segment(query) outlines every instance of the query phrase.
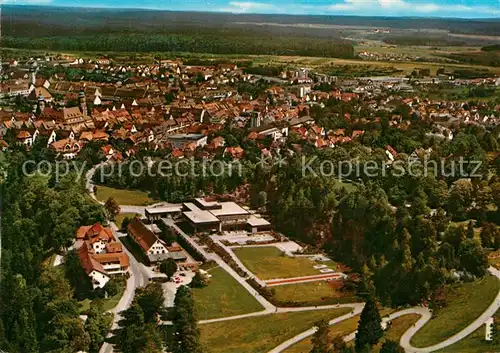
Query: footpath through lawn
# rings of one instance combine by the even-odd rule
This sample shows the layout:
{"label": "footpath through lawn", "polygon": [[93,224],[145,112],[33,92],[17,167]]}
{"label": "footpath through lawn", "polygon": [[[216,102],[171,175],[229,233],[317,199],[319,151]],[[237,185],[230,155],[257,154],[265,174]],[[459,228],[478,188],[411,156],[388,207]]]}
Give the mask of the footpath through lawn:
{"label": "footpath through lawn", "polygon": [[465,328],[476,319],[490,306],[497,295],[500,287],[500,282],[495,276],[487,275],[482,279],[468,283],[454,285],[449,287],[449,292],[446,299],[448,305],[434,313],[434,317],[412,337],[411,344],[415,347],[426,347],[437,344],[456,334]]}
{"label": "footpath through lawn", "polygon": [[265,353],[292,337],[313,327],[315,322],[322,319],[331,320],[351,312],[350,308],[341,308],[312,311],[296,312],[273,314],[242,319],[226,321],[215,323],[199,325],[202,343],[212,352],[223,353]]}

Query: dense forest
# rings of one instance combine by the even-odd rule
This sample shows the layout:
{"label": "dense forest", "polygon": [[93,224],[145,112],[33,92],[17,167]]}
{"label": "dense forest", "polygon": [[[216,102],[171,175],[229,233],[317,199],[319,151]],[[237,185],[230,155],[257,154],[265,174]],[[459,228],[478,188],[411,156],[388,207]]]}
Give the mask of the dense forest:
{"label": "dense forest", "polygon": [[4,47],[17,48],[36,48],[42,50],[100,51],[131,52],[193,52],[223,54],[289,55],[354,58],[354,49],[352,44],[337,40],[332,40],[304,37],[294,37],[280,36],[276,37],[235,31],[221,34],[207,29],[206,33],[187,32],[179,33],[166,32],[162,33],[116,34],[107,34],[75,36],[33,37],[10,36],[6,35],[2,38]]}
{"label": "dense forest", "polygon": [[335,31],[330,31],[319,34],[314,31],[298,29],[289,27],[279,28],[274,26],[238,25],[227,22],[225,18],[212,14],[194,15],[188,19],[185,15],[173,19],[172,15],[177,13],[139,10],[135,11],[118,11],[111,13],[107,10],[87,9],[83,11],[73,9],[28,7],[30,11],[23,7],[8,7],[2,14],[3,46],[13,48],[34,48],[45,50],[140,52],[198,52],[220,54],[236,54],[289,55],[354,58],[354,49],[351,42],[340,39],[340,35]]}
{"label": "dense forest", "polygon": [[59,180],[39,175],[25,175],[22,171],[23,162],[28,159],[39,161],[50,157],[45,151],[46,141],[40,140],[29,153],[21,149],[9,152],[1,166],[6,176],[1,182],[3,202],[2,227],[2,248],[0,306],[0,349],[7,352],[23,352],[27,353],[48,352],[69,352],[84,351],[96,353],[110,324],[109,317],[102,315],[97,304],[92,311],[88,311],[89,319],[85,324],[79,317],[79,306],[69,280],[50,264],[52,255],[69,244],[79,226],[105,220],[102,208],[87,198],[82,182],[76,182],[74,175],[69,175]]}

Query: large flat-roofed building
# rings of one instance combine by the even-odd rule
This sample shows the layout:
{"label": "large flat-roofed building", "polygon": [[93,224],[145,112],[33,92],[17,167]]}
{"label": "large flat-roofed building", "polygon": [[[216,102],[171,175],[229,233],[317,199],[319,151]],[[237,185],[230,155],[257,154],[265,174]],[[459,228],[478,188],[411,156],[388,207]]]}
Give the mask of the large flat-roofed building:
{"label": "large flat-roofed building", "polygon": [[234,202],[222,202],[218,204],[222,207],[216,209],[212,209],[208,212],[210,212],[221,221],[222,224],[241,223],[246,223],[246,222],[250,216],[250,213]]}
{"label": "large flat-roofed building", "polygon": [[221,224],[220,220],[208,211],[204,210],[199,210],[197,211],[187,211],[183,213],[186,218],[196,232],[201,231],[209,231],[220,230],[220,226]]}
{"label": "large flat-roofed building", "polygon": [[172,217],[171,218],[182,215],[182,211],[183,207],[182,205],[175,205],[171,206],[153,207],[145,208],[145,214],[148,219],[150,222],[159,220],[162,218]]}
{"label": "large flat-roofed building", "polygon": [[216,201],[208,201],[202,198],[197,198],[193,201],[197,204],[198,204],[201,209],[208,210],[213,209],[217,209],[221,208],[221,205]]}
{"label": "large flat-roofed building", "polygon": [[247,219],[247,224],[249,229],[252,233],[256,233],[262,231],[269,230],[271,227],[271,223],[264,219],[259,216],[253,215],[252,215]]}
{"label": "large flat-roofed building", "polygon": [[178,134],[172,135],[167,137],[167,141],[173,146],[171,147],[182,149],[186,144],[195,143],[197,147],[204,147],[207,143],[207,136],[200,134]]}
{"label": "large flat-roofed building", "polygon": [[[225,202],[209,201],[202,198],[198,198],[190,202],[184,203],[184,210],[183,215],[195,231],[217,231],[221,232],[223,228],[249,228],[248,222],[251,216],[250,212],[234,202]],[[254,226],[250,230],[257,232],[260,228],[265,227],[270,225],[266,220],[253,220]]]}

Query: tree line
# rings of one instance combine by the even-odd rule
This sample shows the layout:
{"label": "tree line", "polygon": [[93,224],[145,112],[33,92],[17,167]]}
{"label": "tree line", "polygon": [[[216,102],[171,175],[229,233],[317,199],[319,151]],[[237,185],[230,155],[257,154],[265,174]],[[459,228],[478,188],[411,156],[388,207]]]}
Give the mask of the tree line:
{"label": "tree line", "polygon": [[260,34],[252,35],[237,33],[233,35],[229,32],[223,35],[219,34],[212,34],[210,29],[205,32],[179,33],[123,34],[101,34],[85,36],[80,35],[40,37],[30,36],[4,36],[2,40],[5,47],[16,48],[37,48],[41,50],[94,51],[135,52],[190,52],[220,54],[279,55],[292,55],[349,58],[354,58],[354,49],[352,44],[338,40],[303,37],[294,37],[292,41],[290,37],[274,36],[267,36]]}

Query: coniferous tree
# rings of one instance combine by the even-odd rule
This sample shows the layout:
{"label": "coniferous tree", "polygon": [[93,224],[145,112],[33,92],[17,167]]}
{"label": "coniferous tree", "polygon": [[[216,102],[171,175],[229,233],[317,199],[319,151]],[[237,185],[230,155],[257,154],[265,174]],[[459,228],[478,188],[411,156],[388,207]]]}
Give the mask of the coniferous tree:
{"label": "coniferous tree", "polygon": [[472,239],[474,238],[474,225],[472,220],[468,222],[467,231],[467,238]]}
{"label": "coniferous tree", "polygon": [[365,349],[366,345],[370,347],[378,343],[379,339],[382,337],[383,333],[381,326],[381,318],[375,301],[371,295],[367,300],[364,308],[361,314],[358,326],[358,330],[356,334],[355,342],[356,350],[360,350]]}

